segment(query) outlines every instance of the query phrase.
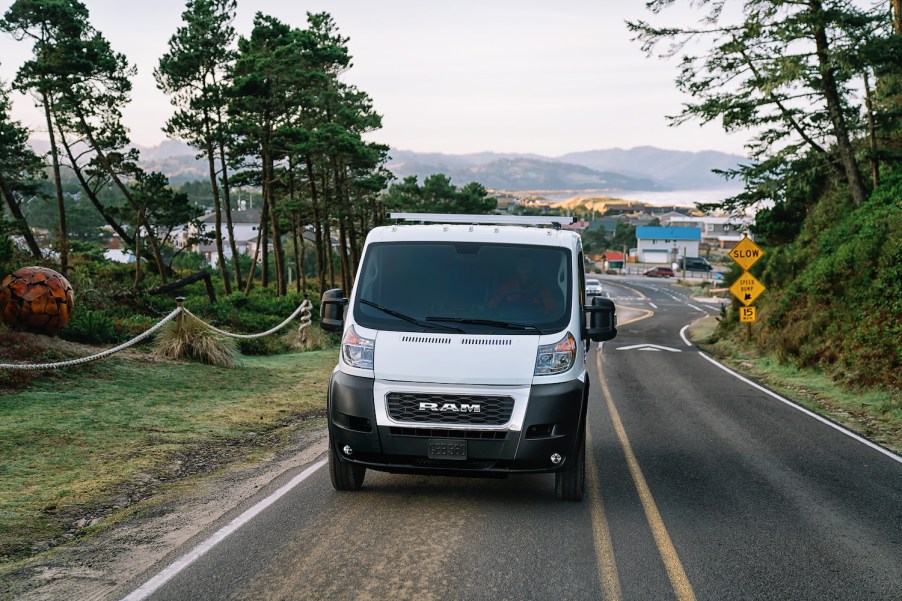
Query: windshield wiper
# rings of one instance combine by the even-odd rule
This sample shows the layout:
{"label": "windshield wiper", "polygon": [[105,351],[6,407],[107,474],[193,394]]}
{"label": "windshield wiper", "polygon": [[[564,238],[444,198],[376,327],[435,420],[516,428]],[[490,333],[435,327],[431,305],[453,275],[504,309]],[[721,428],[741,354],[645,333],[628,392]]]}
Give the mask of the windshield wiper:
{"label": "windshield wiper", "polygon": [[461,333],[466,333],[462,329],[447,325],[432,323],[428,323],[415,318],[382,306],[376,303],[366,299],[360,298],[359,302],[368,306],[370,306],[384,313],[397,318],[414,324],[420,327],[432,329],[439,328],[443,328]]}
{"label": "windshield wiper", "polygon": [[508,329],[519,330],[533,330],[540,334],[542,332],[537,327],[527,324],[491,320],[454,317],[448,317],[430,316],[425,318],[427,322],[446,321],[456,323],[478,325]]}

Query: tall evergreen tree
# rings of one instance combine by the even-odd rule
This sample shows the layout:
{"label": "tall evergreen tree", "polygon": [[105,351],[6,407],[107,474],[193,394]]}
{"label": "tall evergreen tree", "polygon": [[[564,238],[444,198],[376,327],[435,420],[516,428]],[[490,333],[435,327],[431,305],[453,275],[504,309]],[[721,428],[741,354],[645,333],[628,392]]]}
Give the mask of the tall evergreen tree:
{"label": "tall evergreen tree", "polygon": [[[238,42],[238,56],[235,62],[229,107],[232,129],[243,141],[233,149],[237,156],[256,157],[254,164],[247,166],[257,173],[263,193],[263,200],[270,223],[261,223],[261,229],[266,228],[271,231],[277,292],[282,295],[286,293],[284,254],[281,241],[282,231],[277,203],[276,162],[285,154],[279,143],[279,129],[288,126],[290,116],[298,103],[301,84],[298,78],[300,48],[298,44],[299,32],[274,18],[257,13],[254,20],[254,27],[249,38],[240,38]],[[263,256],[267,258],[267,238],[263,235]],[[268,270],[263,266],[264,285],[267,285]]]}
{"label": "tall evergreen tree", "polygon": [[165,130],[169,136],[183,139],[203,153],[207,161],[215,215],[215,239],[226,295],[232,292],[224,258],[220,185],[217,172],[221,173],[222,188],[227,230],[231,248],[235,280],[238,286],[243,285],[232,221],[228,171],[225,153],[226,126],[224,115],[225,98],[223,93],[227,71],[235,57],[232,45],[236,36],[232,23],[236,8],[236,0],[188,0],[182,19],[184,23],[170,39],[168,52],[161,57],[155,75],[158,87],[171,96],[171,101],[177,110],[167,122]]}
{"label": "tall evergreen tree", "polygon": [[18,232],[25,240],[29,250],[34,258],[41,259],[42,253],[29,227],[20,205],[26,196],[33,196],[37,190],[37,184],[43,168],[43,162],[28,145],[29,131],[17,121],[12,120],[10,115],[11,105],[9,99],[9,90],[0,83],[0,192],[13,219]]}
{"label": "tall evergreen tree", "polygon": [[[857,162],[853,143],[865,129],[859,98],[853,92],[857,72],[842,67],[868,51],[868,41],[882,36],[880,31],[888,25],[885,12],[861,9],[844,0],[744,0],[739,18],[730,21],[724,0],[698,3],[709,10],[698,27],[657,27],[641,20],[627,24],[641,42],[643,49],[651,54],[660,42],[671,43],[662,56],[673,56],[687,48],[688,42],[704,39],[709,42],[698,55],[684,54],[676,86],[693,98],[672,121],[675,125],[694,118],[706,123],[719,118],[727,131],[747,129],[756,132],[749,149],[758,163],[727,174],[743,177],[751,190],[733,200],[735,205],[752,204],[762,199],[782,201],[775,197],[784,181],[785,167],[810,152],[819,154],[843,176],[854,204],[861,204],[869,192]],[[657,13],[676,2],[672,0],[651,0],[647,5]],[[865,37],[860,34],[865,31],[875,33]]]}
{"label": "tall evergreen tree", "polygon": [[76,69],[79,57],[68,52],[69,44],[81,37],[88,24],[88,12],[84,5],[76,0],[15,0],[0,21],[0,29],[11,34],[18,40],[27,39],[33,41],[32,58],[21,65],[14,82],[14,87],[19,90],[32,92],[38,105],[42,107],[50,143],[50,156],[58,213],[57,245],[60,259],[60,270],[65,275],[68,269],[68,240],[65,205],[60,171],[59,150],[56,139],[54,112],[66,75]]}

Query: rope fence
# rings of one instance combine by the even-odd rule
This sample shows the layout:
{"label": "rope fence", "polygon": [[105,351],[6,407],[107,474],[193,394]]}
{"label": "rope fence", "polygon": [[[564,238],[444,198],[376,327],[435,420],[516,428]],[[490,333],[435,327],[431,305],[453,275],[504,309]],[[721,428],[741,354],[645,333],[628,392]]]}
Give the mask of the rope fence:
{"label": "rope fence", "polygon": [[5,364],[0,362],[0,369],[37,371],[57,369],[86,363],[105,358],[128,348],[149,337],[169,322],[184,313],[213,331],[225,336],[243,339],[253,339],[269,335],[283,328],[300,314],[301,318],[298,331],[302,336],[306,335],[304,331],[311,325],[312,319],[311,312],[313,305],[307,297],[290,316],[280,324],[264,332],[256,334],[237,334],[228,332],[215,327],[205,322],[184,307],[184,298],[178,296],[176,300],[179,306],[151,327],[132,339],[117,346],[86,357],[51,363],[29,364],[21,363]]}

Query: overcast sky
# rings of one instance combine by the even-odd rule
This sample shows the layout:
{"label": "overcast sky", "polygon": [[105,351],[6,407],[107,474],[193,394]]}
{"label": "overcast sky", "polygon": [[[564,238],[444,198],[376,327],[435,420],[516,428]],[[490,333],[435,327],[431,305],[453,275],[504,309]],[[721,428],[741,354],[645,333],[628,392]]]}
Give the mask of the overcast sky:
{"label": "overcast sky", "polygon": [[[550,156],[586,150],[649,145],[673,150],[714,150],[742,154],[746,135],[726,135],[716,123],[703,127],[694,122],[670,128],[665,116],[676,114],[686,99],[675,90],[676,62],[646,57],[626,29],[625,20],[696,22],[701,15],[687,6],[672,8],[657,16],[647,11],[642,0],[456,0],[449,2],[418,0],[239,0],[235,25],[240,35],[249,35],[255,11],[271,15],[294,27],[306,27],[306,12],[329,12],[348,41],[354,65],[342,78],[369,94],[383,119],[383,128],[369,138],[399,149],[453,154],[485,151],[533,153]],[[90,11],[92,24],[138,68],[131,103],[123,116],[135,143],[151,147],[166,139],[161,129],[172,110],[167,98],[156,88],[152,72],[181,19],[185,0],[82,0]],[[20,64],[30,56],[31,45],[0,33],[0,81],[11,82]],[[41,117],[30,97],[14,95],[14,115],[42,137]],[[13,2],[0,0],[3,13]]]}

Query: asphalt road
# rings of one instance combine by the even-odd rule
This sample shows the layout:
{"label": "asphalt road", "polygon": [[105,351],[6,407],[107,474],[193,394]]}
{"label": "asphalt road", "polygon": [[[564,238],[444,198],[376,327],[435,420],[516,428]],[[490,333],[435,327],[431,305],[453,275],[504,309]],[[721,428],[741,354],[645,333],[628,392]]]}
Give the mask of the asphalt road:
{"label": "asphalt road", "polygon": [[619,336],[590,358],[591,392],[587,494],[582,504],[555,500],[553,475],[525,476],[499,480],[404,476],[368,472],[362,492],[335,493],[320,460],[300,475],[287,474],[281,496],[227,520],[173,555],[176,564],[161,564],[133,584],[145,586],[131,598],[175,599],[638,599],[901,600],[902,596],[902,461],[732,375],[708,359],[682,337],[681,329],[700,316],[716,313],[719,307],[694,302],[667,281],[634,278],[604,279],[605,291],[619,305]]}

